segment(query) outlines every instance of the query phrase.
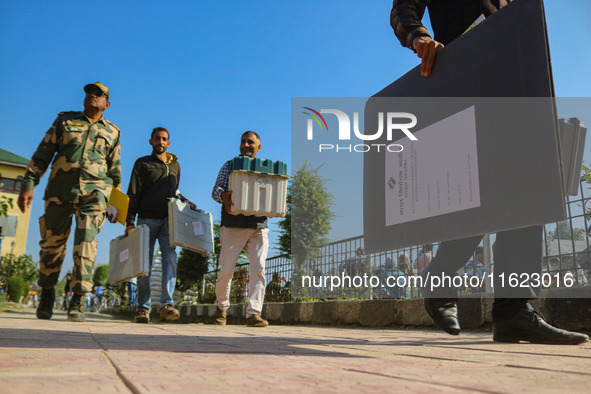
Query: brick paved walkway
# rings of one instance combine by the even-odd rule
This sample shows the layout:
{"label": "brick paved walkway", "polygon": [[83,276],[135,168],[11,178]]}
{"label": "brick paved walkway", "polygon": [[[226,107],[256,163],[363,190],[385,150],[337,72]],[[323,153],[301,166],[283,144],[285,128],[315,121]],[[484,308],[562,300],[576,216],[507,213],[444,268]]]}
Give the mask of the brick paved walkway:
{"label": "brick paved walkway", "polygon": [[91,313],[86,323],[71,323],[66,321],[64,312],[56,312],[51,321],[36,320],[33,309],[0,313],[0,393],[57,392],[91,393],[234,392],[462,392],[591,392],[591,342],[576,346],[520,345],[495,344],[488,332],[464,332],[456,338],[438,331],[393,329],[341,328],[317,326],[272,326],[264,328],[194,324],[156,324],[142,325]]}

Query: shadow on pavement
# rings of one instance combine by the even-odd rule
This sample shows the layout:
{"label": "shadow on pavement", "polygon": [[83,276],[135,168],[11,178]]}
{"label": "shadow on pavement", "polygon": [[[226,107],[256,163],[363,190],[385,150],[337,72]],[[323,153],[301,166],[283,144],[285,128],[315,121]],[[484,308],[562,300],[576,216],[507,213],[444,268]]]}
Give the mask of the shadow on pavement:
{"label": "shadow on pavement", "polygon": [[[224,333],[225,328],[211,325],[194,325],[188,335],[184,324],[183,333],[174,332],[180,325],[172,324],[152,324],[146,325],[126,324],[127,320],[94,313],[87,314],[87,323],[67,323],[65,312],[55,310],[53,320],[37,320],[34,316],[34,311],[27,311],[27,316],[23,316],[23,311],[4,315],[9,319],[30,320],[26,327],[0,327],[0,348],[65,349],[81,350],[136,351],[155,351],[185,353],[262,354],[306,356],[373,358],[371,356],[351,355],[346,348],[362,348],[369,351],[382,347],[392,347],[392,352],[401,347],[440,346],[460,347],[486,344],[491,345],[492,341],[470,338],[453,337],[443,338],[439,335],[433,339],[425,338],[425,332],[417,332],[416,339],[397,339],[397,331],[393,330],[391,334],[380,329],[379,335],[366,337],[368,339],[341,337],[338,328],[328,329],[315,337],[298,336],[296,327],[293,338],[287,335],[256,328],[245,331],[228,330]],[[361,331],[372,330],[361,327]],[[52,325],[51,329],[47,328],[48,323]],[[117,323],[114,325],[100,323]],[[344,352],[338,351],[341,346]]]}

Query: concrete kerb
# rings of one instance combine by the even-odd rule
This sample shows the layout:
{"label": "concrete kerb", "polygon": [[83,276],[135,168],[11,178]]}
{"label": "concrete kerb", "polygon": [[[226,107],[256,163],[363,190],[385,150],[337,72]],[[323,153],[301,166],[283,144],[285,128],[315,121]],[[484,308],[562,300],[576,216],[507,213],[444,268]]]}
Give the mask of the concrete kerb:
{"label": "concrete kerb", "polygon": [[[273,324],[283,324],[354,325],[370,327],[435,327],[425,310],[422,299],[416,300],[380,300],[303,302],[283,303],[265,303],[262,315]],[[552,292],[547,292],[540,298],[530,301],[534,308],[542,313],[550,323],[571,330],[591,330],[591,298],[554,298]],[[491,315],[493,300],[490,295],[471,295],[459,297],[458,305],[461,328],[474,329],[491,327],[492,319]],[[181,316],[177,323],[212,323],[216,308],[216,305],[181,305],[179,309]],[[232,305],[228,311],[228,324],[245,324],[246,303],[242,304]],[[118,307],[103,309],[103,313],[133,316],[133,310]],[[157,322],[159,318],[159,308],[152,308],[151,320]],[[581,295],[576,293],[568,293],[575,295]]]}

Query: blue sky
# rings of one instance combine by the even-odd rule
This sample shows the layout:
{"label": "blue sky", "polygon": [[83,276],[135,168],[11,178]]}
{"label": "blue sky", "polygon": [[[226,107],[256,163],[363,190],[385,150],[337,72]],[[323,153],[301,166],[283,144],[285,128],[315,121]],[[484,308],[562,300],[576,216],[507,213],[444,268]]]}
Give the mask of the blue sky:
{"label": "blue sky", "polygon": [[[152,127],[163,126],[170,130],[172,145],[168,150],[178,156],[182,167],[181,192],[219,219],[219,205],[211,199],[210,192],[222,162],[238,154],[239,135],[248,128],[256,131],[262,136],[262,148],[259,157],[290,162],[290,97],[368,97],[413,68],[419,61],[412,52],[400,46],[389,25],[390,0],[270,1],[235,2],[227,1],[114,1],[92,2],[70,1],[24,1],[8,0],[0,2],[0,56],[3,60],[1,77],[0,116],[3,126],[1,147],[29,158],[59,111],[82,109],[83,85],[98,80],[111,88],[111,106],[104,115],[121,129],[124,191],[135,159],[151,152],[147,141]],[[591,67],[591,3],[587,0],[548,0],[545,4],[556,92],[558,96],[591,97],[589,71]],[[39,256],[37,218],[43,214],[42,191],[46,183],[46,175],[35,193],[26,253]],[[99,236],[98,264],[108,262],[108,241],[124,231],[121,225],[106,224]],[[63,269],[72,267],[71,242]],[[270,226],[276,230],[276,218]]]}

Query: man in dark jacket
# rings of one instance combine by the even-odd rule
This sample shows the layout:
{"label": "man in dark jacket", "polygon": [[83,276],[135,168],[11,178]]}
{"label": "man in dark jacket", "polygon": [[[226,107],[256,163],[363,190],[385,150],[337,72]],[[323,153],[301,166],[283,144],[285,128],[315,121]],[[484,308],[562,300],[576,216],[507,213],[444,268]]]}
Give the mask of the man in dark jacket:
{"label": "man in dark jacket", "polygon": [[[391,12],[391,25],[401,44],[416,52],[421,61],[421,76],[429,77],[435,63],[437,52],[461,35],[482,15],[487,18],[512,0],[394,0]],[[495,297],[492,310],[493,328],[493,340],[497,342],[512,342],[526,341],[534,343],[559,344],[576,344],[589,340],[587,335],[561,330],[550,325],[528,304],[528,299],[537,296],[537,288],[522,288],[520,298],[507,298]],[[508,271],[518,266],[521,271],[528,273],[540,271],[542,255],[542,226],[532,226],[515,230],[501,232],[497,234],[495,257],[495,266],[497,273]],[[476,236],[444,242],[439,246],[438,253],[422,274],[434,276],[446,272],[455,272],[468,260],[483,237]],[[425,300],[425,306],[429,314],[438,326],[452,335],[459,335],[460,328],[457,312],[457,296],[446,289],[445,293],[427,294]],[[420,21],[427,7],[435,36],[434,40]]]}
{"label": "man in dark jacket", "polygon": [[[160,319],[165,320],[176,320],[181,316],[174,306],[173,295],[176,282],[177,258],[175,247],[171,247],[169,241],[168,210],[168,198],[177,197],[187,201],[178,191],[181,173],[180,166],[175,155],[165,152],[170,145],[169,134],[168,130],[162,127],[155,127],[152,132],[149,142],[153,149],[152,154],[138,159],[134,165],[127,193],[130,198],[127,219],[126,236],[135,226],[135,216],[138,215],[138,225],[144,224],[148,226],[150,230],[149,246],[150,270],[151,273],[155,242],[158,238],[161,253],[162,271],[161,304]],[[136,316],[136,323],[148,323],[151,306],[150,276],[137,278],[137,301],[139,309]],[[189,202],[193,210],[196,206]]]}

